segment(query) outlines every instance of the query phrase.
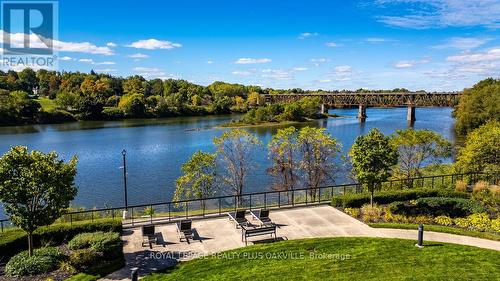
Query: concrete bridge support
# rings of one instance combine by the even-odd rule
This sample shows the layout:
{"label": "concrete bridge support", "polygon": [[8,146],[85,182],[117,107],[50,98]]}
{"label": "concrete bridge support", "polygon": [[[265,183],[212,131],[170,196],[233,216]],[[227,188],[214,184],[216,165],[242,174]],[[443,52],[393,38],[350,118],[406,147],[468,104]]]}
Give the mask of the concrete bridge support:
{"label": "concrete bridge support", "polygon": [[409,104],[407,108],[407,121],[412,122],[414,122],[416,120],[415,115],[415,109],[416,109],[415,105],[411,104]]}
{"label": "concrete bridge support", "polygon": [[320,113],[321,114],[326,114],[328,110],[326,106],[324,105],[326,104],[321,104]]}
{"label": "concrete bridge support", "polygon": [[366,105],[362,104],[361,104],[359,106],[357,118],[362,122],[364,122],[366,119],[367,118],[366,113]]}

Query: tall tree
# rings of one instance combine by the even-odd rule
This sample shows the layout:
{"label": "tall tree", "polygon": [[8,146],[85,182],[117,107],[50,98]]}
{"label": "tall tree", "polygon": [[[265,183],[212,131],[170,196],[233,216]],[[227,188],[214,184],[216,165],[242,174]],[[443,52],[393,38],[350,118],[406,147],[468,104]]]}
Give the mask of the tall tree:
{"label": "tall tree", "polygon": [[269,173],[274,176],[275,180],[274,186],[274,190],[287,191],[295,189],[299,180],[298,171],[298,147],[297,140],[298,130],[292,126],[284,129],[279,129],[275,135],[274,135],[268,145],[269,153],[269,157],[272,161],[273,165],[268,170]]}
{"label": "tall tree", "polygon": [[67,163],[58,159],[58,155],[54,152],[46,154],[39,151],[28,152],[27,147],[15,146],[0,158],[0,199],[3,203],[7,214],[12,222],[27,233],[29,256],[33,254],[33,233],[38,227],[51,224],[62,215],[78,192],[74,182],[77,160],[75,156]]}
{"label": "tall tree", "polygon": [[388,179],[390,175],[390,168],[397,163],[398,156],[396,148],[390,143],[390,138],[385,136],[377,129],[372,129],[368,134],[357,137],[349,152],[353,168],[354,173],[358,182],[366,187],[370,193],[370,203],[373,207],[373,196],[375,189],[380,187],[382,182]]}
{"label": "tall tree", "polygon": [[397,130],[391,137],[391,143],[398,149],[398,163],[395,170],[396,176],[408,179],[414,177],[421,176],[424,165],[436,164],[440,163],[446,157],[451,157],[452,144],[441,135],[429,130],[418,130],[408,129],[406,130]]}
{"label": "tall tree", "polygon": [[241,205],[242,201],[241,195],[243,194],[246,178],[253,165],[253,158],[256,147],[261,145],[261,143],[256,137],[244,130],[238,129],[224,132],[220,137],[214,137],[213,142],[217,149],[217,156],[221,162],[226,172],[223,176],[224,181],[232,190],[237,197],[238,204]]}
{"label": "tall tree", "polygon": [[[176,180],[176,189],[174,195],[174,200],[177,201],[189,199],[204,199],[216,193],[218,187],[215,185],[216,175],[216,167],[215,154],[202,152],[203,151],[196,151],[188,161],[183,164],[181,168],[183,175]],[[202,201],[202,208],[205,209],[205,201]]]}
{"label": "tall tree", "polygon": [[479,172],[500,173],[500,122],[496,121],[492,121],[482,126],[468,134],[463,148],[459,150],[456,163],[457,169],[462,172]]}
{"label": "tall tree", "polygon": [[303,127],[299,132],[297,139],[298,148],[301,154],[301,158],[299,165],[305,185],[310,189],[310,194],[313,201],[315,198],[317,188],[321,185],[328,182],[333,182],[336,170],[335,162],[334,161],[340,151],[340,144],[326,132],[324,128]]}
{"label": "tall tree", "polygon": [[489,78],[479,82],[472,88],[464,90],[454,114],[456,118],[456,128],[458,132],[464,135],[491,120],[500,121],[500,79],[495,79]]}

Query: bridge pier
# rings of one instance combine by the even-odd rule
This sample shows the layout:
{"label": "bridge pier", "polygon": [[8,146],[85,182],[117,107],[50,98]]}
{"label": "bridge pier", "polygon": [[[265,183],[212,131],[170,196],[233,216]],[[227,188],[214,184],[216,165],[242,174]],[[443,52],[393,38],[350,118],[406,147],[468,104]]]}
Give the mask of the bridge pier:
{"label": "bridge pier", "polygon": [[326,108],[325,104],[321,104],[320,113],[321,114],[326,114],[328,109]]}
{"label": "bridge pier", "polygon": [[416,109],[415,105],[411,104],[409,104],[407,108],[407,121],[412,122],[414,122],[416,120],[415,115],[415,107]]}
{"label": "bridge pier", "polygon": [[357,118],[362,122],[364,122],[366,119],[367,118],[366,113],[366,105],[362,104],[359,104],[359,106]]}

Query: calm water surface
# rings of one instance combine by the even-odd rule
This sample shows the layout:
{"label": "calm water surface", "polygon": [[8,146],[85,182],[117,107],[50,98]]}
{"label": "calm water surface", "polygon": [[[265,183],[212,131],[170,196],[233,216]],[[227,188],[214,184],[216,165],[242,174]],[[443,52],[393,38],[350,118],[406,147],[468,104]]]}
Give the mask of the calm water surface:
{"label": "calm water surface", "polygon": [[[213,151],[212,139],[224,131],[213,127],[236,118],[238,116],[211,116],[209,117],[190,117],[148,120],[131,120],[107,122],[82,122],[65,124],[12,127],[0,127],[0,155],[15,145],[23,145],[46,152],[56,150],[62,159],[68,160],[72,155],[77,155],[79,159],[76,183],[79,188],[78,195],[73,203],[74,206],[99,207],[123,205],[123,193],[122,160],[121,152],[124,147],[127,151],[128,188],[129,204],[145,204],[153,202],[170,201],[175,188],[175,179],[180,176],[180,167],[196,150]],[[406,108],[369,108],[367,112],[368,118],[364,124],[356,120],[357,109],[338,109],[329,111],[346,117],[315,121],[307,124],[324,128],[342,143],[344,153],[348,150],[357,136],[367,133],[371,128],[378,128],[385,134],[393,133],[397,129],[403,129],[409,126],[406,120]],[[452,108],[418,108],[414,128],[421,129],[426,128],[437,132],[454,142],[455,138],[453,128],[454,120],[451,116]],[[269,188],[271,180],[265,171],[268,166],[267,152],[264,147],[255,154],[257,164],[248,182],[245,192],[261,191]],[[247,128],[266,145],[279,127]],[[0,210],[0,218],[4,216]]]}

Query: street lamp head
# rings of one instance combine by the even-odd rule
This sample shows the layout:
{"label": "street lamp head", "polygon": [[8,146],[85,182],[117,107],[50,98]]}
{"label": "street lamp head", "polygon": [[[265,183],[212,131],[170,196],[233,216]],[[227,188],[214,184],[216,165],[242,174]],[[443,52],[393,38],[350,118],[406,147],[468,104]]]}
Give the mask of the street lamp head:
{"label": "street lamp head", "polygon": [[122,151],[122,155],[125,156],[126,154],[126,150],[124,148]]}

